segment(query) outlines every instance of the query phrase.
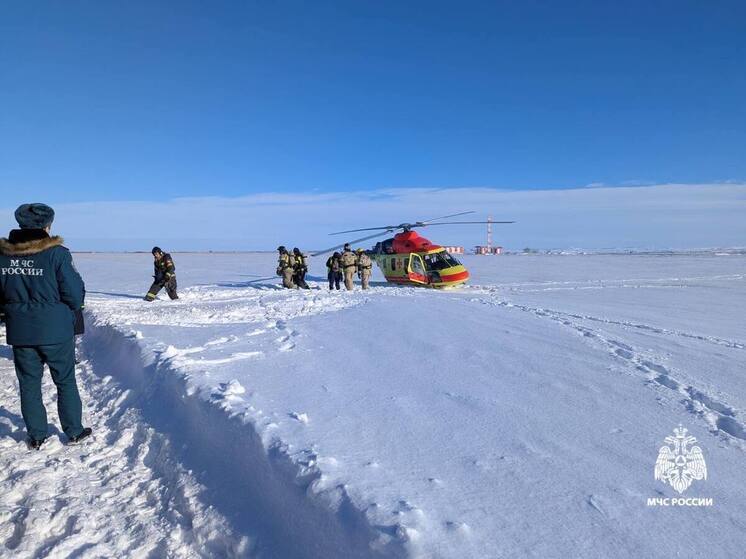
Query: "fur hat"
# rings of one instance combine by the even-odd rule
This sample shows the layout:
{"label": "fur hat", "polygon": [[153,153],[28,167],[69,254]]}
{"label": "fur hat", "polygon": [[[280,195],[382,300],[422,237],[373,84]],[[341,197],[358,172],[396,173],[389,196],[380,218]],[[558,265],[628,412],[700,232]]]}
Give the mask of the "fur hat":
{"label": "fur hat", "polygon": [[30,203],[19,206],[15,212],[15,218],[21,229],[43,229],[51,225],[54,219],[55,213],[53,209],[47,205],[40,203]]}

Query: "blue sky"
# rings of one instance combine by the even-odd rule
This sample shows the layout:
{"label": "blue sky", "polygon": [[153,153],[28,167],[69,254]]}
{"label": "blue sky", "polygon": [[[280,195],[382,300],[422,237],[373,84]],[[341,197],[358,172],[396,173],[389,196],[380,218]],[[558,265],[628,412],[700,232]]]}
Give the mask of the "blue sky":
{"label": "blue sky", "polygon": [[415,187],[488,187],[506,189],[551,189],[603,184],[697,183],[746,180],[746,2],[413,2],[391,1],[361,2],[72,2],[7,2],[0,10],[0,184],[7,208],[31,198],[58,204],[94,201],[154,201],[201,196],[245,196],[259,193],[346,192]]}
{"label": "blue sky", "polygon": [[[540,190],[501,190],[489,188],[460,188],[456,189],[398,188],[356,192],[264,193],[236,197],[206,196],[148,201],[98,201],[55,204],[56,217],[52,232],[63,235],[72,250],[118,251],[149,250],[154,244],[172,251],[241,250],[274,250],[279,244],[317,250],[364,237],[368,232],[330,237],[328,233],[358,227],[383,226],[431,218],[454,211],[475,210],[474,219],[515,220],[514,224],[494,226],[494,242],[507,248],[580,249],[677,249],[730,247],[744,247],[746,236],[746,184],[673,184],[642,187],[607,187]],[[438,244],[470,247],[486,242],[486,225],[421,228],[420,233]],[[0,231],[14,226],[13,207],[0,204]],[[368,247],[376,243],[374,239],[356,245]]]}

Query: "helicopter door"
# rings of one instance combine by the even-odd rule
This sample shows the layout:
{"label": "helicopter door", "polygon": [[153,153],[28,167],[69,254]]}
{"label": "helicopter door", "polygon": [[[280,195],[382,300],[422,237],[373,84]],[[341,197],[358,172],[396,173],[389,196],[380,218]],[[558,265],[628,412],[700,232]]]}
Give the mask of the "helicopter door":
{"label": "helicopter door", "polygon": [[428,281],[423,260],[419,254],[411,253],[408,269],[408,275],[410,280],[416,282],[426,284]]}

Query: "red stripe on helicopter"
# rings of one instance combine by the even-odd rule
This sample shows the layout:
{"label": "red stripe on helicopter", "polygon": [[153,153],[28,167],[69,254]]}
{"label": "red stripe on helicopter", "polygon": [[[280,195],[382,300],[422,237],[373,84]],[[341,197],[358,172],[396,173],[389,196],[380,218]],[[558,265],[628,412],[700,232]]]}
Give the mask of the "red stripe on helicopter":
{"label": "red stripe on helicopter", "polygon": [[[418,280],[422,282],[426,280],[425,276],[410,273],[410,275],[402,277],[390,276],[385,276],[387,281],[401,283],[407,283]],[[441,276],[439,283],[445,283],[459,281],[468,279],[469,275],[468,270],[454,274],[446,275]]]}
{"label": "red stripe on helicopter", "polygon": [[448,275],[441,275],[441,282],[451,282],[463,280],[467,279],[469,276],[469,272],[465,270],[465,271],[454,274]]}

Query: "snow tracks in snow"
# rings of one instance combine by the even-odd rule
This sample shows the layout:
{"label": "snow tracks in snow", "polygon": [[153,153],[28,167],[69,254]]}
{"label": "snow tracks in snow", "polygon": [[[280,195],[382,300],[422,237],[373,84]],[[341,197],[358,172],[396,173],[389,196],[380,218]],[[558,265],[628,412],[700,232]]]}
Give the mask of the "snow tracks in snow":
{"label": "snow tracks in snow", "polygon": [[724,402],[717,396],[677,378],[675,371],[662,363],[661,359],[620,340],[598,327],[593,328],[588,326],[601,324],[608,328],[618,327],[625,331],[639,331],[663,337],[685,338],[689,343],[696,342],[712,344],[741,352],[746,346],[742,341],[732,340],[663,328],[629,321],[615,320],[521,304],[505,300],[499,295],[492,295],[485,298],[475,297],[470,301],[514,309],[532,314],[540,318],[548,319],[573,330],[586,339],[603,347],[612,355],[631,367],[634,372],[642,375],[650,385],[665,391],[672,391],[689,412],[705,420],[712,432],[731,437],[739,441],[746,441],[746,425],[739,417],[737,410],[732,406]]}

